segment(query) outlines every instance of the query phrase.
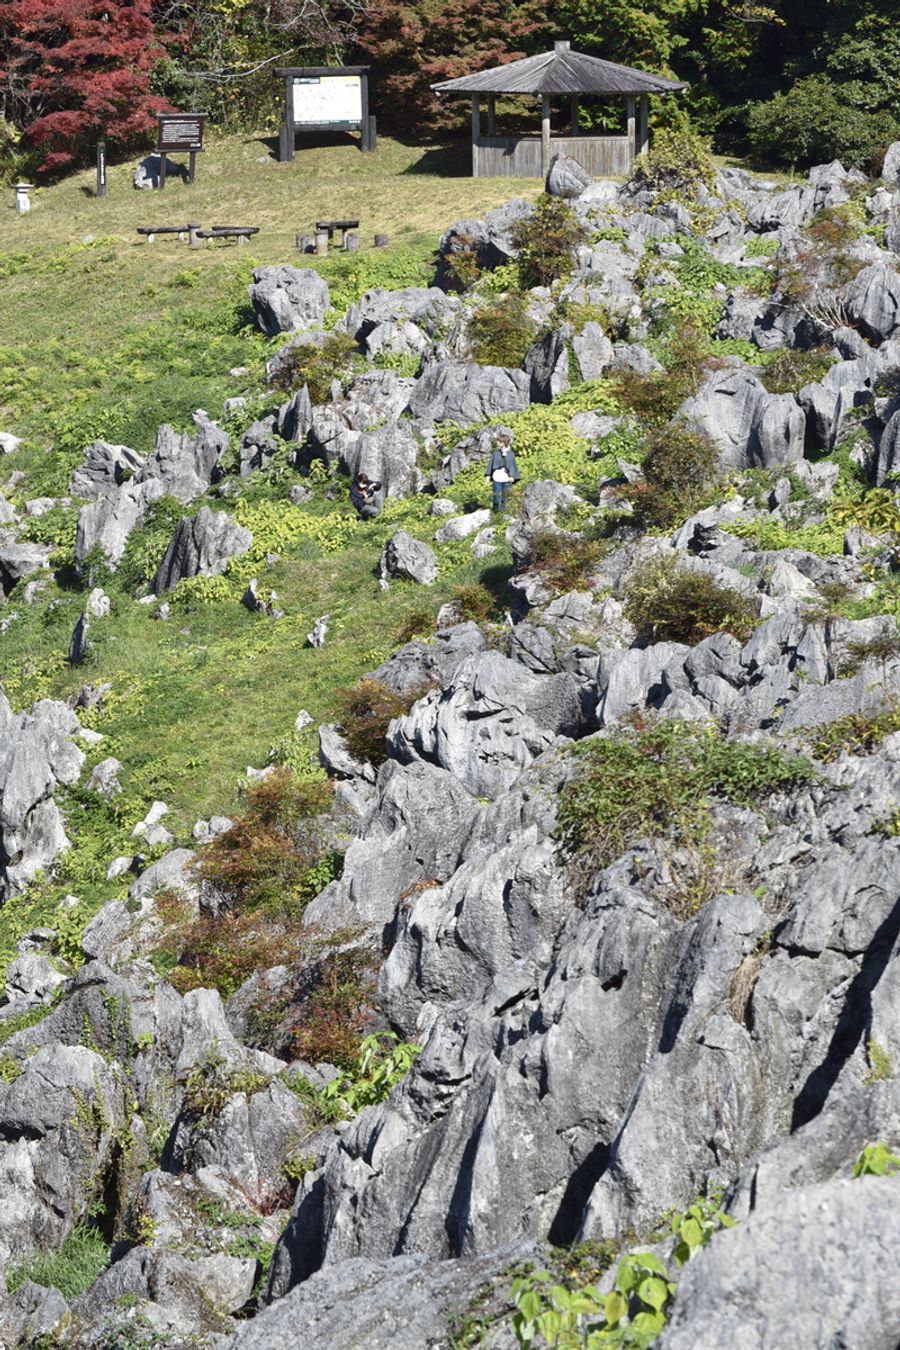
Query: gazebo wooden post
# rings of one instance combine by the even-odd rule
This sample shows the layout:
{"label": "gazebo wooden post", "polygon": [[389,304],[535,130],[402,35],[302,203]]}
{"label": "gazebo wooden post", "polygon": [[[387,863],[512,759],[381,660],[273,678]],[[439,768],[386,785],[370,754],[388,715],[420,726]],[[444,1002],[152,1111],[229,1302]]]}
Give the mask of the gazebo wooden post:
{"label": "gazebo wooden post", "polygon": [[542,94],[541,146],[542,177],[546,177],[549,169],[550,157],[550,98],[548,94]]}
{"label": "gazebo wooden post", "polygon": [[472,173],[474,178],[479,177],[479,150],[480,128],[480,98],[478,94],[472,94]]}
{"label": "gazebo wooden post", "polygon": [[639,104],[638,132],[637,134],[636,153],[639,158],[648,148],[649,140],[649,99],[647,94],[641,94]]}
{"label": "gazebo wooden post", "polygon": [[495,135],[495,112],[496,100],[494,95],[489,95],[488,99],[487,118],[487,135],[491,137]]}
{"label": "gazebo wooden post", "polygon": [[570,134],[573,138],[578,136],[579,100],[579,95],[573,94],[570,99]]}
{"label": "gazebo wooden post", "polygon": [[632,160],[632,165],[638,152],[637,146],[635,112],[636,104],[636,99],[634,95],[629,95],[626,100],[627,112],[627,135],[629,150]]}

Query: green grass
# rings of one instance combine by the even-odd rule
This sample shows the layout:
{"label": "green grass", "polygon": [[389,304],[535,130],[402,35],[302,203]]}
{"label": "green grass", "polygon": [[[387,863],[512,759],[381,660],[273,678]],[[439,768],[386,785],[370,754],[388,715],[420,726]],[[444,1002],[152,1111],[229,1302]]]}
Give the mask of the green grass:
{"label": "green grass", "polygon": [[58,1253],[48,1256],[38,1256],[29,1262],[7,1268],[6,1275],[8,1291],[12,1295],[27,1279],[46,1287],[56,1288],[68,1302],[86,1291],[109,1263],[109,1248],[97,1230],[77,1224]]}

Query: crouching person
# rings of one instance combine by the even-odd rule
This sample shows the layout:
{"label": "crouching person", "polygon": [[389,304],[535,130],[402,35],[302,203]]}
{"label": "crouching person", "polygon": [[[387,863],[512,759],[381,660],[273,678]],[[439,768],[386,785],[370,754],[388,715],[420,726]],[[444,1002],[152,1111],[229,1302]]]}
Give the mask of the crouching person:
{"label": "crouching person", "polygon": [[359,472],[353,478],[350,489],[350,499],[357,512],[360,519],[366,520],[375,518],[383,508],[385,495],[383,484],[379,481],[369,479],[366,474]]}

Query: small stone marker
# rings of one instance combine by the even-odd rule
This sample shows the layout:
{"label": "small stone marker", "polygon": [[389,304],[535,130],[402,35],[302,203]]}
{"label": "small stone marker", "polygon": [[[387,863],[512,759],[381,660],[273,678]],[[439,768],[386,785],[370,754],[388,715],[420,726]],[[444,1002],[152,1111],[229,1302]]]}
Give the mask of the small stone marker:
{"label": "small stone marker", "polygon": [[374,237],[374,247],[379,248],[386,248],[389,242],[389,235],[381,233],[376,233]]}
{"label": "small stone marker", "polygon": [[25,183],[19,183],[15,185],[15,209],[20,214],[28,213],[31,209],[31,204],[28,194],[32,189],[32,185]]}
{"label": "small stone marker", "polygon": [[328,230],[317,230],[315,238],[315,251],[318,256],[327,256],[328,252],[329,235]]}
{"label": "small stone marker", "polygon": [[344,249],[348,252],[355,252],[359,250],[360,243],[358,234],[353,233],[346,233],[344,241]]}

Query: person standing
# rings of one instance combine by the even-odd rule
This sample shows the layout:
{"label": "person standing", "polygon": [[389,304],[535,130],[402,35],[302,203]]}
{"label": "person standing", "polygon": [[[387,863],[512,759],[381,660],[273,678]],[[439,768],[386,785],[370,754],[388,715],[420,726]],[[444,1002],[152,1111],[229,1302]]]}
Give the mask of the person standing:
{"label": "person standing", "polygon": [[520,480],[515,455],[512,449],[513,432],[508,428],[502,427],[495,432],[494,446],[488,458],[486,473],[486,481],[492,483],[493,493],[493,511],[498,513],[506,510],[510,485]]}

